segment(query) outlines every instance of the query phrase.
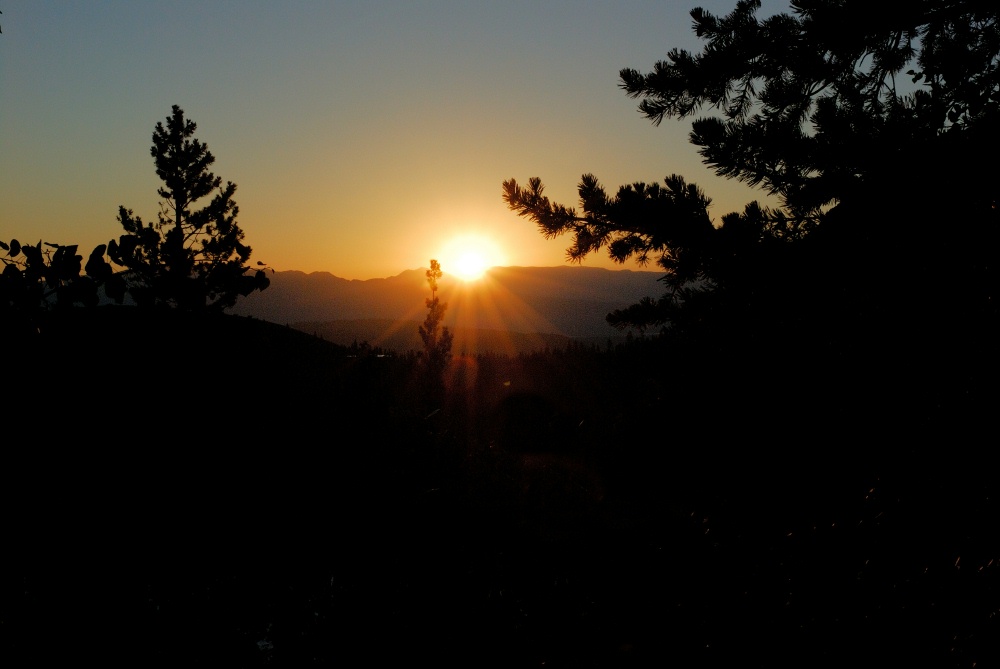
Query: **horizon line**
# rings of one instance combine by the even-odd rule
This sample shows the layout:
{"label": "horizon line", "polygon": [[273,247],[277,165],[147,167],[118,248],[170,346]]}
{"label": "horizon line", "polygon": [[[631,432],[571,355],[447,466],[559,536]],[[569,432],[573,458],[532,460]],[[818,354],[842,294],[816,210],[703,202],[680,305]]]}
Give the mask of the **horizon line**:
{"label": "horizon line", "polygon": [[[623,268],[619,269],[572,264],[562,265],[495,265],[485,270],[483,275],[497,269],[577,269],[596,270],[612,272],[643,273],[661,274],[665,272],[661,269]],[[317,270],[309,271],[297,269],[278,269],[270,268],[273,273],[298,272],[306,275],[321,274],[328,274],[334,277],[350,281],[365,281],[395,278],[409,272],[426,272],[430,267],[421,267],[404,269],[395,274],[387,276],[376,276],[362,279],[343,276],[329,270]],[[456,274],[442,270],[443,276],[461,280]]]}

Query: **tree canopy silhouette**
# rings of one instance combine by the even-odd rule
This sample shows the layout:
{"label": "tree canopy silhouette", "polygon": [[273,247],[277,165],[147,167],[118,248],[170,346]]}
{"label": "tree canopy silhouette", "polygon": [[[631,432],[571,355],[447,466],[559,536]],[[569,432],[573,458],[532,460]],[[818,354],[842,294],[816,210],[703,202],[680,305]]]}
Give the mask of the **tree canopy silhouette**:
{"label": "tree canopy silhouette", "polygon": [[[700,54],[674,49],[648,73],[622,69],[620,87],[639,102],[639,112],[655,124],[707,112],[692,123],[691,141],[715,173],[760,187],[781,203],[772,209],[754,202],[712,224],[706,211],[710,201],[696,186],[673,174],[663,184],[633,183],[610,198],[593,175],[584,175],[579,186],[581,211],[549,202],[537,177],[522,188],[513,178],[503,184],[503,198],[513,211],[536,222],[544,235],[574,234],[568,257],[573,261],[606,247],[615,261],[655,259],[666,272],[667,295],[608,316],[613,324],[643,326],[667,323],[702,323],[707,315],[751,309],[774,316],[796,303],[852,302],[837,309],[869,313],[887,302],[903,306],[894,315],[920,304],[961,303],[964,313],[994,309],[988,274],[996,236],[998,179],[991,157],[996,150],[1000,81],[1000,9],[976,0],[929,1],[877,6],[856,1],[802,0],[790,3],[793,11],[758,20],[759,0],[741,0],[730,14],[720,17],[698,8],[691,12],[695,34],[706,43]],[[942,278],[962,286],[963,296],[942,288]],[[919,298],[908,283],[926,281]],[[858,282],[844,289],[844,279]]]}
{"label": "tree canopy silhouette", "polygon": [[109,244],[108,253],[113,262],[126,268],[130,293],[140,305],[168,305],[187,310],[224,309],[234,305],[238,296],[267,288],[269,281],[263,268],[251,272],[248,264],[252,248],[244,243],[244,233],[236,221],[238,207],[233,199],[237,185],[223,181],[208,170],[215,160],[207,145],[195,138],[196,124],[185,117],[183,110],[175,104],[165,123],[157,123],[152,138],[151,154],[154,159],[157,174],[165,184],[156,191],[163,199],[157,222],[145,223],[129,209],[120,206],[118,220],[127,233]]}
{"label": "tree canopy silhouette", "polygon": [[630,97],[640,99],[639,112],[658,125],[664,118],[684,119],[707,107],[720,112],[694,121],[690,140],[717,174],[767,188],[802,218],[822,207],[849,198],[869,180],[882,178],[886,171],[913,170],[899,161],[902,152],[920,142],[958,141],[962,133],[995,138],[1000,77],[997,64],[1000,10],[977,0],[925,1],[874,7],[871,3],[815,0],[792,2],[793,14],[779,14],[760,21],[755,16],[760,0],[741,0],[731,14],[720,18],[700,8],[691,11],[696,35],[708,43],[700,54],[674,49],[646,75],[628,68],[620,71],[621,86]]}

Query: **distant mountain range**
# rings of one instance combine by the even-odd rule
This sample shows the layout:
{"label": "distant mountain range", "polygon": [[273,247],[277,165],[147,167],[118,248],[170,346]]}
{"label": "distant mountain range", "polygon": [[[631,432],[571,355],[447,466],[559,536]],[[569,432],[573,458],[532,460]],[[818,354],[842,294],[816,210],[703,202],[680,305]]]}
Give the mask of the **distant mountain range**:
{"label": "distant mountain range", "polygon": [[[662,295],[661,272],[565,266],[561,267],[494,267],[479,280],[466,283],[445,273],[439,282],[439,298],[448,304],[444,323],[455,333],[454,352],[520,352],[565,345],[569,340],[604,342],[625,336],[605,321],[607,313],[631,305],[643,297]],[[361,281],[340,278],[325,272],[306,273],[295,271],[275,272],[268,290],[241,299],[231,312],[301,329],[342,345],[364,342],[398,351],[423,348],[416,330],[428,312],[424,300],[431,295],[424,270],[408,270],[394,277]]]}

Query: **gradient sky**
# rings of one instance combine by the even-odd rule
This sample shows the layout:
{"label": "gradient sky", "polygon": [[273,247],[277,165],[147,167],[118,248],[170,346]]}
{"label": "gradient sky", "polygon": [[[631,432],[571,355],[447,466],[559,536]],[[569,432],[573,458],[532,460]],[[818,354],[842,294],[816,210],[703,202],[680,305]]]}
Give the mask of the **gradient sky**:
{"label": "gradient sky", "polygon": [[[79,245],[82,255],[122,233],[115,216],[121,204],[148,220],[156,220],[159,184],[149,151],[153,129],[177,103],[198,126],[197,135],[216,157],[213,173],[238,185],[239,222],[257,259],[277,270],[327,271],[349,279],[385,278],[439,259],[446,274],[453,240],[469,234],[491,239],[502,252],[495,264],[531,266],[563,265],[570,239],[545,240],[532,223],[508,211],[501,197],[502,181],[540,176],[552,200],[576,207],[579,176],[592,171],[612,194],[623,183],[659,181],[675,172],[702,186],[713,199],[713,220],[764,193],[714,176],[688,142],[690,120],[651,125],[618,86],[618,71],[626,66],[648,72],[672,47],[700,49],[691,29],[690,9],[699,5],[720,15],[730,12],[737,0],[584,2],[552,1],[321,2],[257,0],[0,0],[0,239]],[[787,2],[765,2],[763,15],[787,10]],[[591,257],[583,264],[619,268],[603,255]]]}

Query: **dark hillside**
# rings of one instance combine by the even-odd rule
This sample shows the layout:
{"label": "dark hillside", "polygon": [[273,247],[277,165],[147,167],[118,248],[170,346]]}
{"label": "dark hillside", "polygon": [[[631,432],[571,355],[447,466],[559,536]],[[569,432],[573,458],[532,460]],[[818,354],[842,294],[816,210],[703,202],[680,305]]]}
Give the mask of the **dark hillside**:
{"label": "dark hillside", "polygon": [[[418,333],[419,321],[406,321],[378,319],[364,319],[360,320],[291,323],[292,327],[330,342],[346,346],[366,342],[370,345],[403,353],[422,350],[423,344]],[[567,348],[575,340],[560,334],[531,332],[527,333],[454,327],[449,330],[454,335],[453,350],[458,353],[471,355],[488,354],[514,355],[549,349]],[[598,340],[603,347],[610,338]],[[615,340],[624,340],[623,336],[616,336]]]}
{"label": "dark hillside", "polygon": [[337,346],[294,329],[240,316],[208,318],[124,309],[81,311],[50,324],[37,340],[9,345],[4,464],[5,554],[0,633],[5,654],[38,662],[90,652],[107,664],[245,666],[351,662],[362,652],[390,660],[428,659],[438,666],[654,666],[685,658],[693,665],[808,666],[833,655],[856,667],[925,659],[937,666],[986,666],[996,653],[990,615],[998,596],[996,483],[962,441],[942,442],[930,458],[912,440],[918,430],[942,436],[947,415],[899,430],[894,420],[912,421],[906,408],[886,400],[886,417],[831,408],[850,367],[816,380],[804,372],[751,362],[691,349],[675,353],[656,340],[605,350],[578,346],[519,356],[457,356],[447,371],[443,402],[429,399],[417,358]]}

